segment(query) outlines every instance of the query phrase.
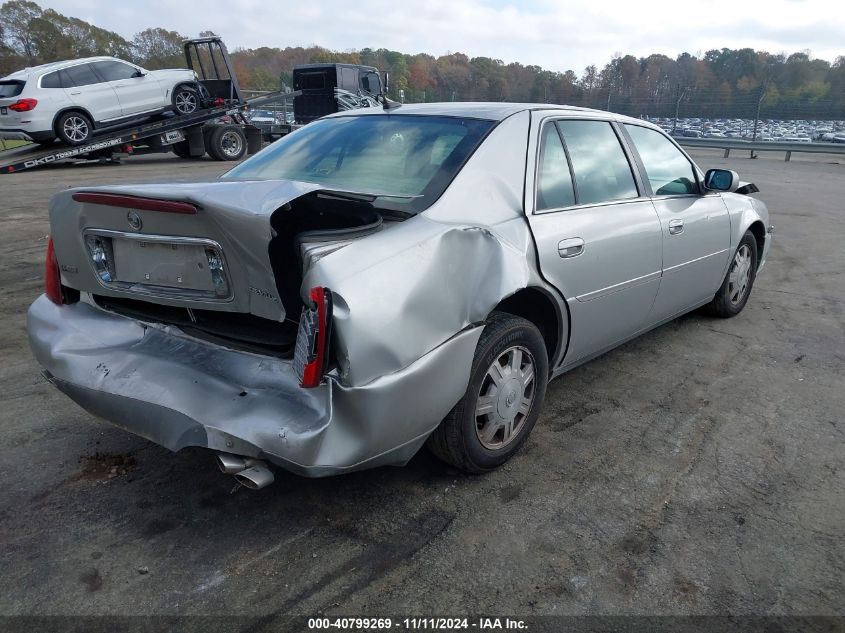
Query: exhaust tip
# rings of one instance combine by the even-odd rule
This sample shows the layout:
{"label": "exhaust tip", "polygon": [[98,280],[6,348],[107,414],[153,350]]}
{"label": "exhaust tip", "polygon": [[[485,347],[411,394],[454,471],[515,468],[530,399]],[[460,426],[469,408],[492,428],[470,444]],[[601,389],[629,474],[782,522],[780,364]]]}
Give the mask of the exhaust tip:
{"label": "exhaust tip", "polygon": [[234,476],[237,481],[246,488],[253,490],[261,489],[273,483],[274,481],[274,475],[267,467],[261,464],[256,464],[251,467],[236,473]]}
{"label": "exhaust tip", "polygon": [[235,474],[247,468],[246,459],[240,456],[227,453],[217,453],[215,456],[215,460],[221,472],[228,474]]}

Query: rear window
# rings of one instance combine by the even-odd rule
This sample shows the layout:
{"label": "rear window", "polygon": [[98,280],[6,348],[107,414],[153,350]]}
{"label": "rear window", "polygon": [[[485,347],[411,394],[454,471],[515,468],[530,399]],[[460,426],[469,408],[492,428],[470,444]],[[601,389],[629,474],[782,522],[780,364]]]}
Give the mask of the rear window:
{"label": "rear window", "polygon": [[325,73],[322,72],[318,73],[305,73],[300,76],[300,89],[305,90],[317,90],[324,89],[326,85],[326,77]]}
{"label": "rear window", "polygon": [[42,76],[40,84],[41,88],[63,88],[60,76],[60,71],[55,71]]}
{"label": "rear window", "polygon": [[0,81],[0,98],[6,98],[19,96],[22,92],[26,82],[15,80],[6,80],[4,81]]}
{"label": "rear window", "polygon": [[316,121],[281,139],[223,176],[226,180],[261,180],[284,179],[318,183],[326,188],[380,195],[379,206],[414,213],[424,210],[440,196],[494,124],[490,121],[452,117],[404,115],[337,117]]}

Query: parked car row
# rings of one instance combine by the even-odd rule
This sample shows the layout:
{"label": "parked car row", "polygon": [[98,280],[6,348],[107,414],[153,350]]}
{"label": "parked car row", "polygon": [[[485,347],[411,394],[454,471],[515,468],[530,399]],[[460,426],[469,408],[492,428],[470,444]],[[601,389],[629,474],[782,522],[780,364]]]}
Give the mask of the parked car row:
{"label": "parked car row", "polygon": [[643,117],[677,138],[732,138],[748,140],[794,142],[792,143],[832,142],[845,143],[845,121],[788,120],[757,120],[756,133],[754,119],[721,119],[683,118]]}

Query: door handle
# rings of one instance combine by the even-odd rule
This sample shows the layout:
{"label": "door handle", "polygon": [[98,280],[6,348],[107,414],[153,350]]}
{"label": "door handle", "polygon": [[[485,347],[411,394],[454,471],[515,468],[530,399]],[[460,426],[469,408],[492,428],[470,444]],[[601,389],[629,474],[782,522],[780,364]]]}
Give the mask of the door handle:
{"label": "door handle", "polygon": [[70,92],[69,94],[74,96],[82,94],[81,93],[81,91],[77,91],[75,92]]}
{"label": "door handle", "polygon": [[668,226],[670,235],[675,235],[683,233],[684,227],[683,220],[679,219],[670,220]]}
{"label": "door handle", "polygon": [[570,258],[575,257],[584,252],[584,239],[576,237],[577,238],[571,238],[560,241],[558,245],[558,253],[561,258]]}

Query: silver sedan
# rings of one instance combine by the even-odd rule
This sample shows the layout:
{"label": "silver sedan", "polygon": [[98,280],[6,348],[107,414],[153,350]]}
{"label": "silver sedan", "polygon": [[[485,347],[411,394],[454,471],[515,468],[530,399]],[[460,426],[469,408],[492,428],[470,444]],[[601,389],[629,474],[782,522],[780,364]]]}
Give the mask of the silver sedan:
{"label": "silver sedan", "polygon": [[404,464],[425,444],[445,462],[474,473],[497,467],[519,450],[536,422],[549,380],[683,313],[703,307],[720,318],[741,313],[769,251],[771,238],[767,208],[733,172],[715,169],[704,174],[673,140],[653,124],[604,112],[548,105],[453,103],[381,107],[330,116],[291,133],[212,183],[98,187],[70,190],[52,199],[45,293],[27,313],[31,346],[50,381],[91,413],[173,450],[196,445],[215,451],[220,467],[254,489],[273,481],[268,462],[306,476],[324,476],[377,466]]}

